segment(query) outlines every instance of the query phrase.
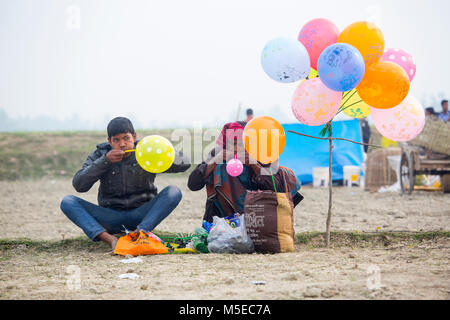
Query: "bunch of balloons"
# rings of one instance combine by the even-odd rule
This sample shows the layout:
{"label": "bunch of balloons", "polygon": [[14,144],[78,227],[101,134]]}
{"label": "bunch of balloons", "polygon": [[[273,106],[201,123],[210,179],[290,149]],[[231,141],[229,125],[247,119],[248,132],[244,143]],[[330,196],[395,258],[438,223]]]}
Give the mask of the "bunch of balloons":
{"label": "bunch of balloons", "polygon": [[312,126],[328,124],[340,111],[354,118],[363,118],[371,114],[376,127],[383,136],[394,141],[410,141],[422,132],[425,122],[425,114],[422,106],[410,93],[410,84],[416,73],[415,61],[409,53],[400,49],[385,49],[384,33],[374,24],[366,21],[356,22],[346,27],[342,32],[328,19],[315,19],[308,22],[299,32],[298,39],[278,38],[268,41],[261,54],[262,67],[269,77],[278,82],[291,83],[302,80],[298,85],[292,98],[292,110],[295,116],[301,123]]}

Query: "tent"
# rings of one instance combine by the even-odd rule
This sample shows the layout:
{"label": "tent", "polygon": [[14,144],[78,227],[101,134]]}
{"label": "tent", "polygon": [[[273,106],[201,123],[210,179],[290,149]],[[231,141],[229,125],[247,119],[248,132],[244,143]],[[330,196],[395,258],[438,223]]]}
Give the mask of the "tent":
{"label": "tent", "polygon": [[[298,124],[283,124],[286,136],[286,143],[285,148],[280,157],[280,166],[290,167],[304,185],[314,182],[312,174],[314,167],[329,167],[329,142],[325,140],[319,140],[294,134],[287,131],[291,130],[300,133],[320,137],[319,133],[323,126],[316,127]],[[343,180],[343,167],[348,165],[353,166],[361,166],[363,163],[363,146],[346,141],[333,140],[332,163],[333,181]],[[338,138],[344,138],[362,143],[362,137],[359,120],[336,121],[332,122],[333,137]]]}

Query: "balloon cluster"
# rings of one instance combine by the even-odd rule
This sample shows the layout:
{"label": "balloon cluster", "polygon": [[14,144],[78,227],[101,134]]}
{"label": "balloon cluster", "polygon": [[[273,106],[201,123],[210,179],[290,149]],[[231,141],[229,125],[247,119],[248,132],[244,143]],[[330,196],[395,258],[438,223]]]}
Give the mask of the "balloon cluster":
{"label": "balloon cluster", "polygon": [[371,114],[374,123],[379,132],[387,138],[396,141],[408,141],[414,139],[423,129],[425,121],[425,114],[422,106],[410,93],[410,84],[416,73],[416,67],[413,57],[402,49],[385,49],[384,33],[374,24],[366,21],[356,22],[346,27],[342,32],[328,19],[314,19],[303,26],[298,35],[298,39],[278,38],[268,41],[261,54],[262,67],[269,77],[278,82],[291,83],[301,80],[292,97],[292,112],[301,123],[312,126],[328,124],[340,111],[353,118],[363,118]]}

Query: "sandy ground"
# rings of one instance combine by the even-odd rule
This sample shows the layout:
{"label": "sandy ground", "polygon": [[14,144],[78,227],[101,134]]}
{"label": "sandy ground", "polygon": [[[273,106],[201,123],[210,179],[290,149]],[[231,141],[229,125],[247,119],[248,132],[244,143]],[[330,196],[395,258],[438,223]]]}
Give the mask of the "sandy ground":
{"label": "sandy ground", "polygon": [[[450,238],[442,238],[413,244],[407,243],[394,246],[352,247],[346,246],[329,249],[298,245],[295,253],[272,255],[167,255],[142,257],[143,262],[136,264],[125,264],[119,261],[124,257],[113,256],[104,244],[93,250],[76,248],[71,250],[39,251],[23,247],[0,251],[0,299],[311,299],[450,299]],[[335,188],[332,229],[336,231],[375,231],[379,228],[387,231],[450,230],[450,195],[420,192],[403,197],[397,194],[381,194],[364,192],[360,189]],[[29,238],[39,240],[58,240],[81,236],[84,234],[66,218],[59,209],[59,202],[66,194],[75,194],[70,179],[49,180],[44,179],[39,181],[0,182],[0,239]],[[184,195],[180,206],[159,226],[159,230],[175,232],[191,232],[200,225],[204,209],[205,191],[191,192],[186,189],[186,177],[163,175],[156,180],[160,189],[169,184],[180,186]],[[295,209],[295,228],[297,232],[325,230],[328,193],[327,189],[305,188],[301,191],[306,199]],[[96,203],[97,186],[80,197]],[[118,274],[135,273],[139,275],[138,280],[118,279]],[[251,281],[265,281],[265,285],[254,285]],[[79,287],[74,279],[79,270]]]}
{"label": "sandy ground", "polygon": [[[391,231],[421,231],[450,230],[450,195],[439,192],[416,192],[409,196],[390,193],[370,193],[357,188],[333,188],[333,208],[332,231],[364,231],[373,232],[378,230]],[[49,180],[45,179],[38,181],[0,182],[0,238],[19,238],[24,237],[34,239],[57,240],[79,236],[85,234],[64,216],[59,207],[61,199],[66,195],[73,194],[97,204],[97,184],[87,193],[78,195],[72,187],[70,179]],[[183,198],[180,204],[174,211],[157,229],[172,232],[193,232],[195,228],[201,226],[206,196],[206,191],[191,192],[186,185],[186,177],[174,175],[162,175],[157,178],[156,184],[161,191],[166,185],[176,185],[182,190]],[[324,231],[328,207],[328,189],[319,189],[305,187],[300,191],[306,199],[295,210],[295,232]]]}

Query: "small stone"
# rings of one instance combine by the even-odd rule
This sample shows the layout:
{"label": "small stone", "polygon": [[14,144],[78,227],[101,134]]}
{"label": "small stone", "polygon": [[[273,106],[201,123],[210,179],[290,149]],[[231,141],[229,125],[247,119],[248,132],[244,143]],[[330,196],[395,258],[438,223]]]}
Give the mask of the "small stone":
{"label": "small stone", "polygon": [[96,294],[100,294],[100,293],[97,289],[93,288],[91,288],[88,290],[92,293]]}
{"label": "small stone", "polygon": [[307,287],[305,293],[304,292],[304,297],[315,298],[320,296],[322,291],[320,288],[316,287]]}
{"label": "small stone", "polygon": [[128,268],[127,273],[134,273],[134,270],[133,269],[129,269]]}
{"label": "small stone", "polygon": [[394,218],[397,219],[406,219],[407,217],[407,215],[403,212],[399,212],[395,214]]}
{"label": "small stone", "polygon": [[139,288],[142,290],[147,290],[148,289],[148,285],[143,285]]}
{"label": "small stone", "polygon": [[353,254],[349,254],[349,258],[353,259],[357,257]]}
{"label": "small stone", "polygon": [[328,288],[326,289],[321,292],[321,296],[325,298],[330,298],[337,295],[338,293],[338,291],[334,288]]}
{"label": "small stone", "polygon": [[230,285],[234,283],[234,280],[230,278],[230,279],[225,280],[225,284]]}
{"label": "small stone", "polygon": [[289,275],[283,278],[283,280],[292,281],[296,281],[297,279],[296,275],[294,274],[290,274],[292,275]]}

